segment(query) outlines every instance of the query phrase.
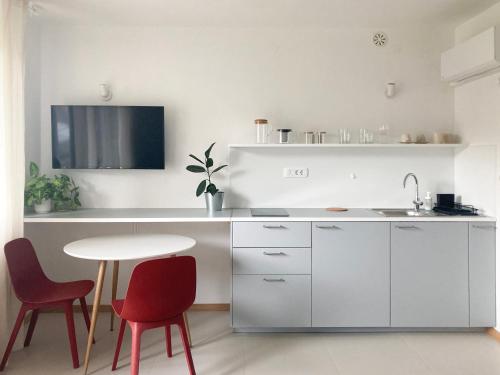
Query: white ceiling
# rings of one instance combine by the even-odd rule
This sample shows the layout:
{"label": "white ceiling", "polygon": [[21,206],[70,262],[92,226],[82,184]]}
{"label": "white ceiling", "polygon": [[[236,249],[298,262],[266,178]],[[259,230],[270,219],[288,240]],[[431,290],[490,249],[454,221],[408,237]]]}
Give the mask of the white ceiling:
{"label": "white ceiling", "polygon": [[417,26],[421,24],[457,24],[496,3],[499,0],[36,0],[32,2],[40,8],[40,19],[52,22],[59,21],[78,24],[141,25],[187,27],[250,27],[255,26],[278,27],[378,27]]}

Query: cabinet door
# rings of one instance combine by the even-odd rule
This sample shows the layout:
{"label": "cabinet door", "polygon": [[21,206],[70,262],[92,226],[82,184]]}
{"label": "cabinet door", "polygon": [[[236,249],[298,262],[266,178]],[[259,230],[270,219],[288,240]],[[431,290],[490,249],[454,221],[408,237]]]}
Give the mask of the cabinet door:
{"label": "cabinet door", "polygon": [[469,228],[469,261],[470,305],[470,327],[492,327],[496,325],[495,287],[496,279],[495,272],[496,230],[494,221],[487,223],[470,223]]}
{"label": "cabinet door", "polygon": [[468,276],[468,223],[462,222],[396,222],[391,225],[391,327],[469,327]]}
{"label": "cabinet door", "polygon": [[312,227],[312,326],[317,327],[388,327],[390,323],[390,227],[388,223],[341,222],[343,223],[313,222]]}
{"label": "cabinet door", "polygon": [[233,275],[233,327],[237,328],[310,327],[311,321],[311,275]]}

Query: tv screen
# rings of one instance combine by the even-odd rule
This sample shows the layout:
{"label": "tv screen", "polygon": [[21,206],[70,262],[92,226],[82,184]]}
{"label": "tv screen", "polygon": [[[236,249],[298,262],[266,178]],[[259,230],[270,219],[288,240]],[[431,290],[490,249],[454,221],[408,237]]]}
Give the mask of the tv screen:
{"label": "tv screen", "polygon": [[164,107],[154,106],[106,106],[52,105],[51,109],[52,139],[52,168],[57,169],[164,169]]}

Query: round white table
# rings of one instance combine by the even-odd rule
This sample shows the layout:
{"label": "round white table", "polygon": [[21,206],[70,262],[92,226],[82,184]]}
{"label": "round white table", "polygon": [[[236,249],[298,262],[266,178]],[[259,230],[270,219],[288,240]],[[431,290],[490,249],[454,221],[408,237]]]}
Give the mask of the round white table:
{"label": "round white table", "polygon": [[[116,235],[93,237],[72,242],[64,246],[64,252],[69,255],[78,258],[99,261],[99,266],[92,312],[91,324],[88,339],[84,365],[84,372],[87,373],[100,303],[107,262],[113,260],[112,295],[112,300],[116,299],[119,265],[119,261],[124,260],[135,260],[139,259],[161,257],[167,255],[174,255],[180,252],[190,249],[195,246],[196,242],[194,239],[185,236],[165,234],[128,234],[126,235]],[[111,310],[111,330],[113,330],[114,313]]]}

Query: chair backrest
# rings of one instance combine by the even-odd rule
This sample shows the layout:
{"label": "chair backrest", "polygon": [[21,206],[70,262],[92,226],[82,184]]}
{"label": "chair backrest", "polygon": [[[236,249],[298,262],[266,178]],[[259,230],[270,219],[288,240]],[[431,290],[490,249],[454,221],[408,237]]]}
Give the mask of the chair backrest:
{"label": "chair backrest", "polygon": [[190,256],[181,256],[168,258],[151,260],[140,263],[134,269],[130,281],[121,316],[129,321],[144,322],[162,321],[178,315],[184,312],[193,304],[196,293],[196,265],[195,258]]}
{"label": "chair backrest", "polygon": [[7,243],[4,247],[4,251],[13,287],[17,297],[22,301],[33,295],[35,290],[39,290],[50,282],[44,273],[41,267],[31,242],[25,238],[18,238]]}

